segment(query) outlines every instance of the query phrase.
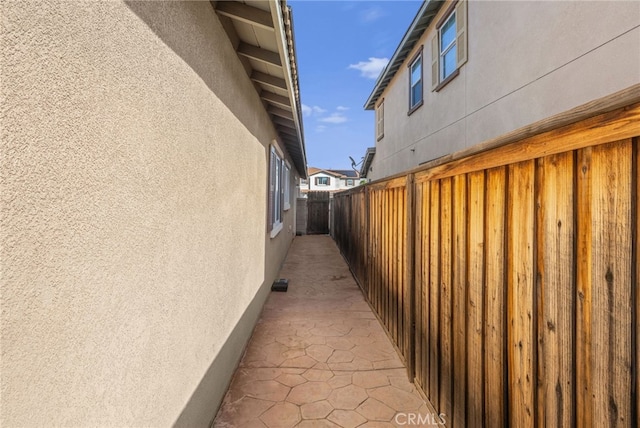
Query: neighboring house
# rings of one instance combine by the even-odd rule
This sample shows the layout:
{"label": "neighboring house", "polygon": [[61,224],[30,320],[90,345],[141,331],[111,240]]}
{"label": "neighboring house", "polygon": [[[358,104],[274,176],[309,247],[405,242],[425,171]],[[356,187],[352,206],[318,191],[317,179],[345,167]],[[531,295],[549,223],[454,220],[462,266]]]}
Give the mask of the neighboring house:
{"label": "neighboring house", "polygon": [[365,105],[366,110],[376,110],[375,153],[368,150],[361,175],[374,179],[390,176],[451,153],[485,142],[596,100],[601,100],[638,83],[640,74],[640,7],[637,2],[508,2],[452,1],[442,2],[428,0],[423,3],[388,64],[379,77]]}
{"label": "neighboring house", "polygon": [[299,184],[301,197],[305,197],[309,191],[325,191],[333,193],[352,188],[360,184],[360,177],[357,171],[351,170],[340,170],[322,169],[309,167],[307,174],[308,178],[301,178]]}
{"label": "neighboring house", "polygon": [[0,74],[2,98],[0,139],[2,202],[0,249],[2,271],[1,426],[210,426],[294,235],[295,205],[292,200],[298,179],[307,175],[291,14],[284,1],[236,2],[1,2]]}

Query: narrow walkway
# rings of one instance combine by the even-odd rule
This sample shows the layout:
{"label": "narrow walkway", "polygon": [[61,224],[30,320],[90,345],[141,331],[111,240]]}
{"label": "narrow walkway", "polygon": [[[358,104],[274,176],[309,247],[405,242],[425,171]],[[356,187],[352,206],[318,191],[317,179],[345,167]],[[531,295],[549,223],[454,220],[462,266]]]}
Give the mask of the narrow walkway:
{"label": "narrow walkway", "polygon": [[289,288],[287,293],[272,292],[265,306],[263,313],[214,423],[214,427],[270,427],[390,427],[407,425],[408,414],[432,414],[408,380],[406,370],[387,336],[366,302],[333,241],[327,236],[304,236],[295,238],[280,276],[289,279]]}

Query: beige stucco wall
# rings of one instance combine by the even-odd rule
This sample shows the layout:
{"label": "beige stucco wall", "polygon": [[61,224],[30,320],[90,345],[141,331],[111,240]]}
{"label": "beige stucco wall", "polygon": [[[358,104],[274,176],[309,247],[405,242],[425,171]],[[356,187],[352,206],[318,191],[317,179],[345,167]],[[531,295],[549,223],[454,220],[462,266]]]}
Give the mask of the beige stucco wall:
{"label": "beige stucco wall", "polygon": [[[448,4],[443,6],[381,97],[385,104],[384,138],[376,143],[376,154],[368,177],[375,179],[401,172],[427,161],[474,145],[631,86],[640,82],[640,2],[580,2],[568,1],[546,2],[499,2],[469,1],[468,6],[468,62],[461,67],[459,75],[439,92],[431,92],[431,41],[436,23],[445,12]],[[408,61],[423,47],[424,105],[408,117]]]}
{"label": "beige stucco wall", "polygon": [[[1,203],[0,244],[2,294],[1,355],[1,426],[170,426],[180,419],[187,425],[209,423],[295,232],[293,208],[285,215],[284,230],[273,240],[266,231],[268,146],[276,135],[264,108],[209,3],[30,1],[1,2],[0,71],[1,87],[0,120]],[[210,400],[198,391],[214,391]]]}

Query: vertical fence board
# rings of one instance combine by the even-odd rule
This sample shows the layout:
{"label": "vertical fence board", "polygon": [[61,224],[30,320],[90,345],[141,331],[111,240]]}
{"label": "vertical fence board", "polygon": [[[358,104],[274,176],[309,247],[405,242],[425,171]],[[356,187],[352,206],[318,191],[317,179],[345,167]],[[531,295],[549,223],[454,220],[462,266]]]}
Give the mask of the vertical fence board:
{"label": "vertical fence board", "polygon": [[538,194],[537,199],[537,242],[538,314],[538,418],[537,422],[539,426],[573,426],[574,392],[573,368],[574,330],[573,316],[574,312],[574,261],[573,241],[575,232],[573,223],[574,213],[573,209],[574,157],[572,151],[539,159],[536,172]]}
{"label": "vertical fence board", "polygon": [[425,330],[424,313],[426,310],[424,303],[424,283],[423,285],[424,273],[423,257],[424,251],[424,233],[423,224],[424,218],[423,191],[423,183],[415,184],[414,201],[414,209],[408,208],[407,213],[415,212],[414,223],[414,232],[412,237],[414,250],[414,289],[415,293],[414,302],[415,306],[414,313],[414,319],[416,327],[414,331],[415,336],[414,340],[415,358],[415,371],[414,382],[425,392],[423,356],[424,358],[422,334]]}
{"label": "vertical fence board", "polygon": [[395,343],[397,344],[397,333],[395,323],[395,316],[394,312],[395,306],[395,290],[397,285],[396,270],[397,272],[396,251],[397,205],[395,189],[389,189],[387,192],[389,196],[390,214],[390,219],[388,235],[389,258],[388,263],[390,268],[390,272],[388,284],[387,317],[387,326]]}
{"label": "vertical fence board", "polygon": [[486,413],[484,425],[488,427],[504,427],[507,419],[505,389],[506,391],[505,375],[507,371],[505,346],[506,340],[505,310],[506,304],[505,294],[506,288],[505,265],[505,231],[507,175],[505,167],[487,170],[485,236],[486,244],[485,281],[484,300],[486,308],[485,321],[484,370],[486,379],[484,393],[484,400]]}
{"label": "vertical fence board", "polygon": [[413,176],[411,173],[407,178],[405,188],[403,224],[404,233],[403,258],[403,304],[401,308],[401,316],[403,328],[403,338],[405,353],[405,358],[410,379],[414,379],[415,369],[414,353],[415,351],[414,330],[413,325],[415,318],[415,309],[414,302],[415,298],[414,265],[414,248],[413,241],[415,225],[415,220],[414,216],[415,210],[414,206],[415,190]]}
{"label": "vertical fence board", "polygon": [[483,402],[484,398],[483,389],[483,322],[484,306],[483,302],[484,280],[484,250],[485,180],[484,171],[469,174],[469,183],[468,196],[469,204],[468,209],[469,213],[468,218],[469,254],[468,267],[467,330],[467,391],[468,409],[466,426],[473,427],[483,426]]}
{"label": "vertical fence board", "polygon": [[385,211],[383,214],[382,223],[384,231],[384,250],[383,259],[385,275],[382,285],[382,314],[385,327],[389,328],[389,294],[391,279],[391,270],[392,266],[390,262],[390,228],[389,223],[392,217],[392,211],[389,192],[385,190],[382,191],[383,199],[383,206]]}
{"label": "vertical fence board", "polygon": [[375,190],[375,202],[376,224],[375,230],[376,234],[376,255],[377,259],[375,265],[375,269],[374,273],[375,277],[375,298],[374,300],[377,313],[380,314],[381,306],[381,289],[382,285],[381,281],[382,275],[382,268],[384,264],[382,257],[383,239],[383,235],[381,227],[382,223],[381,219],[382,205],[379,192]]}
{"label": "vertical fence board", "polygon": [[395,188],[396,200],[396,226],[394,234],[394,240],[396,256],[395,259],[395,274],[394,301],[393,313],[394,319],[394,325],[396,333],[396,342],[400,350],[404,352],[404,346],[402,334],[402,327],[401,323],[402,317],[400,311],[403,294],[403,266],[402,268],[403,258],[402,249],[404,245],[403,220],[404,216],[403,207],[403,194],[400,188]]}
{"label": "vertical fence board", "polygon": [[421,238],[422,256],[419,260],[422,270],[422,281],[423,285],[422,292],[421,305],[423,309],[423,323],[415,327],[421,339],[422,345],[422,353],[421,364],[423,368],[423,390],[428,396],[429,392],[430,367],[429,354],[430,345],[429,338],[431,312],[435,310],[431,304],[429,283],[430,279],[430,244],[431,240],[430,221],[431,191],[430,183],[422,183],[422,203],[418,206],[422,213],[422,231]]}
{"label": "vertical fence board", "polygon": [[534,242],[534,165],[533,160],[509,165],[508,240],[507,272],[508,286],[508,299],[507,303],[508,321],[507,331],[508,337],[508,366],[510,391],[509,398],[510,425],[520,427],[530,427],[534,425],[534,387],[535,383],[534,346],[534,295],[533,272]]}
{"label": "vertical fence board", "polygon": [[440,328],[441,340],[441,355],[440,366],[441,370],[440,385],[440,408],[449,418],[453,417],[453,348],[452,340],[453,326],[452,319],[453,315],[452,272],[452,188],[451,178],[441,179],[441,219],[440,264],[441,312]]}
{"label": "vertical fence board", "polygon": [[[631,238],[631,140],[627,140],[595,147],[582,157],[584,181],[580,186],[590,186],[590,199],[582,202],[590,204],[590,236],[581,236],[589,240],[592,248],[588,259],[581,259],[579,264],[591,264],[591,276],[581,278],[578,294],[579,300],[586,300],[578,307],[582,317],[580,326],[585,343],[579,348],[580,382],[588,388],[589,394],[581,397],[581,411],[585,413],[579,421],[597,426],[624,426],[631,421],[631,404],[629,398],[631,394],[631,344],[629,330],[631,323],[631,267],[629,255],[632,251]],[[580,258],[585,257],[584,252],[579,252]],[[578,247],[583,248],[586,242]],[[591,301],[586,301],[588,295]]]}
{"label": "vertical fence board", "polygon": [[452,211],[453,225],[453,264],[452,275],[453,313],[453,392],[454,396],[453,403],[453,425],[459,427],[466,426],[466,395],[467,391],[466,382],[466,327],[467,275],[467,179],[465,174],[453,176],[453,207]]}
{"label": "vertical fence board", "polygon": [[441,326],[440,319],[441,308],[440,301],[440,242],[441,238],[440,225],[440,182],[436,180],[430,183],[431,192],[430,207],[430,236],[429,283],[430,306],[429,321],[429,398],[434,404],[439,402],[440,392],[440,378],[441,374],[440,363],[440,351],[441,347],[440,326]]}
{"label": "vertical fence board", "polygon": [[592,321],[591,317],[593,300],[591,284],[592,236],[592,209],[591,205],[592,195],[592,178],[591,163],[592,147],[577,151],[577,204],[578,210],[576,214],[577,218],[576,292],[576,418],[578,427],[590,427],[593,416],[592,395],[593,385],[591,376],[592,368],[591,342],[592,338]]}
{"label": "vertical fence board", "polygon": [[636,267],[634,280],[632,283],[632,290],[635,294],[635,306],[633,311],[634,319],[632,342],[635,347],[632,361],[633,365],[632,369],[635,377],[633,386],[635,398],[634,407],[634,413],[631,420],[640,421],[640,342],[640,240],[640,144],[640,137],[634,138],[635,153],[634,156],[635,179],[635,193],[633,198],[636,202],[635,210],[632,217],[635,218],[635,244],[632,255],[632,261]]}

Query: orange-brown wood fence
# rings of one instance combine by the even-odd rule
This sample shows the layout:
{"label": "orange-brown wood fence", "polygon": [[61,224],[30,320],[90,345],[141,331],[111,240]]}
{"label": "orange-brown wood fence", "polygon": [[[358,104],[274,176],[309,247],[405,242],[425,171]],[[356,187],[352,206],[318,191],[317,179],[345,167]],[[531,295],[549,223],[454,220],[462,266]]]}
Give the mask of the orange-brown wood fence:
{"label": "orange-brown wood fence", "polygon": [[638,332],[640,263],[638,257],[640,196],[640,103],[485,150],[334,195],[334,237],[367,298],[401,354],[414,381],[435,408],[446,415],[447,426],[528,427],[536,426],[569,427],[638,426]]}

